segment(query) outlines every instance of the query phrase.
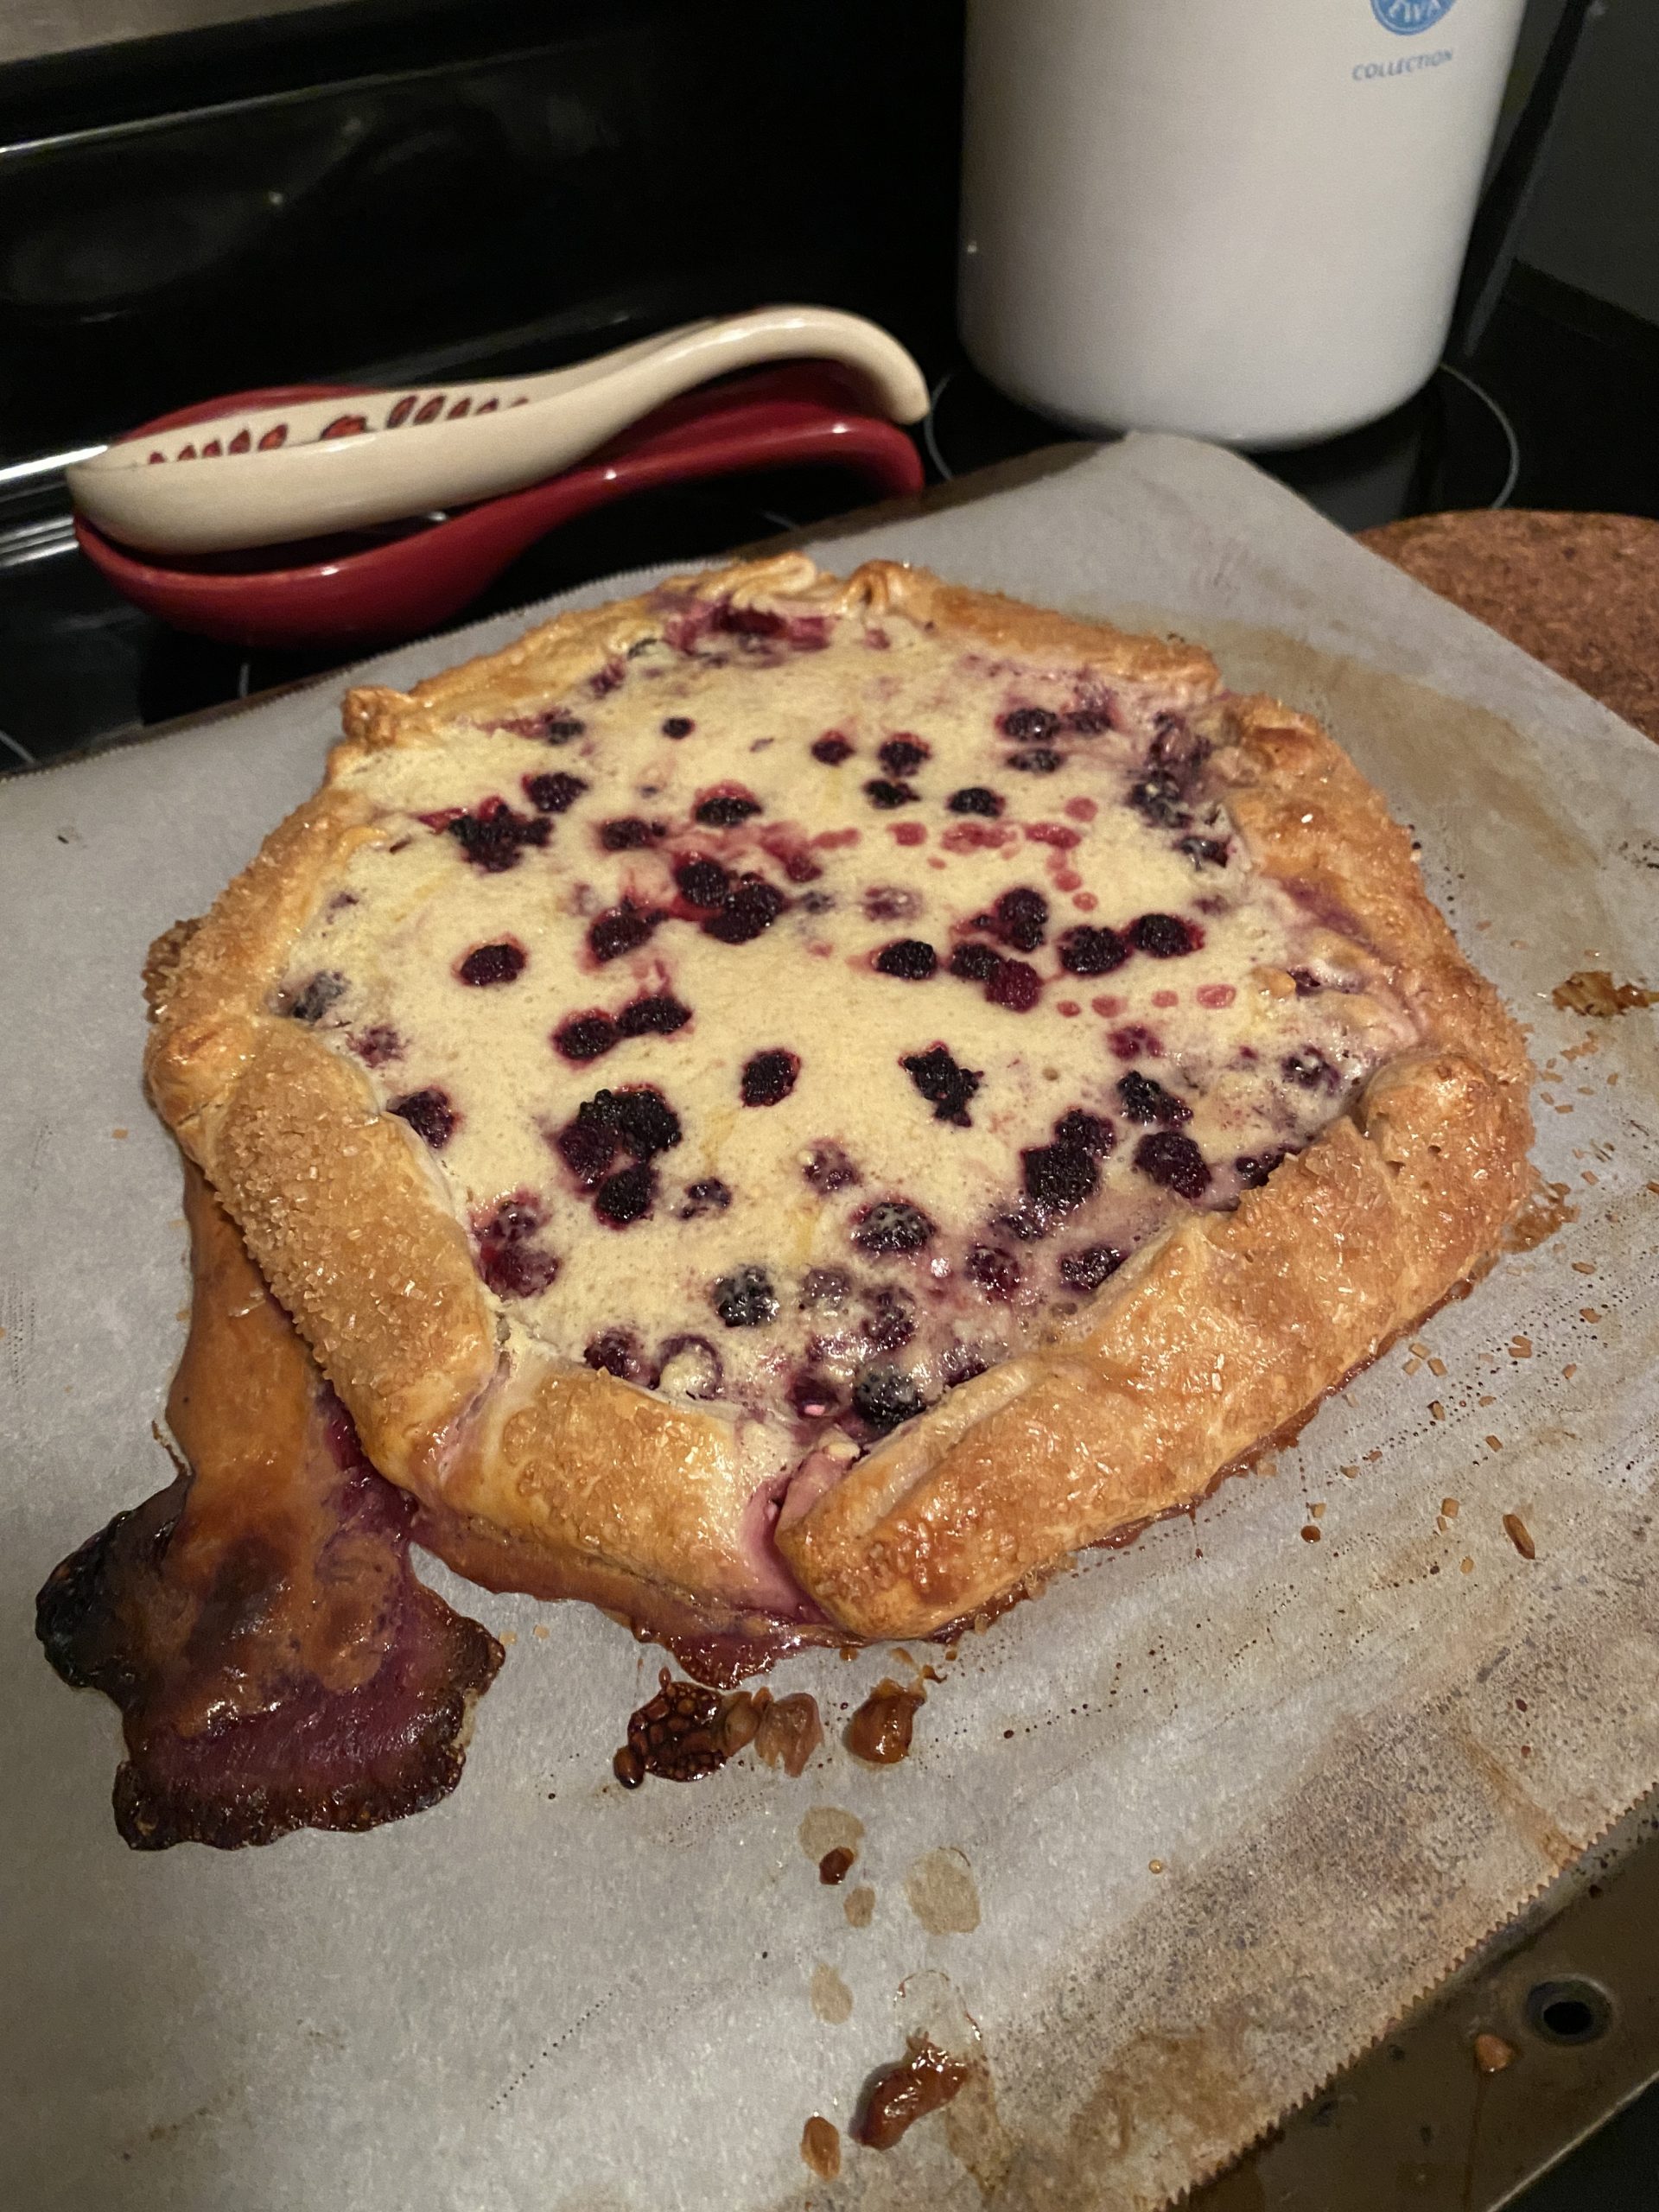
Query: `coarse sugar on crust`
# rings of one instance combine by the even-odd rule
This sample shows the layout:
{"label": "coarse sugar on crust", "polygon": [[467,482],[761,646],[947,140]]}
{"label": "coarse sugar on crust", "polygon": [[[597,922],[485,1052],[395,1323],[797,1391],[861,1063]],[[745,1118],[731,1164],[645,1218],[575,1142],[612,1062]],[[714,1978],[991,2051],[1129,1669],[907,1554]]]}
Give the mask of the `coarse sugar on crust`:
{"label": "coarse sugar on crust", "polygon": [[[1519,1034],[1424,893],[1407,832],[1317,723],[1269,700],[1229,697],[1208,656],[871,563],[843,583],[794,556],[683,579],[637,600],[561,617],[502,652],[399,692],[354,691],[325,782],[198,925],[168,933],[152,961],[151,1095],[213,1185],[356,1421],[371,1459],[493,1563],[486,1577],[736,1636],[914,1637],[992,1605],[1058,1559],[1183,1506],[1485,1263],[1529,1185],[1527,1065]],[[845,1054],[791,1021],[817,1003],[841,1012]],[[1134,880],[1150,910],[1109,913],[1114,884]],[[717,710],[642,719],[642,699]],[[435,980],[405,983],[415,947]]]}

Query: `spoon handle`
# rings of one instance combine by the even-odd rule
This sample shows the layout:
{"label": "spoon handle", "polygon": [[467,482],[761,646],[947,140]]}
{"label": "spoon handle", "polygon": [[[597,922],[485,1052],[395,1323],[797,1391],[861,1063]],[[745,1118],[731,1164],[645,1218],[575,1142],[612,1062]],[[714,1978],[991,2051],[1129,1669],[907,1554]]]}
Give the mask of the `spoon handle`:
{"label": "spoon handle", "polygon": [[[823,308],[776,307],[690,325],[541,376],[422,391],[399,390],[283,407],[216,412],[183,435],[149,434],[124,441],[67,471],[76,506],[113,538],[149,550],[189,554],[241,550],[365,526],[495,497],[557,474],[663,403],[711,379],[764,362],[806,358],[833,360],[858,376],[878,411],[906,423],[926,414],[929,396],[918,367],[898,341],[864,319]],[[212,470],[156,464],[212,460]]]}

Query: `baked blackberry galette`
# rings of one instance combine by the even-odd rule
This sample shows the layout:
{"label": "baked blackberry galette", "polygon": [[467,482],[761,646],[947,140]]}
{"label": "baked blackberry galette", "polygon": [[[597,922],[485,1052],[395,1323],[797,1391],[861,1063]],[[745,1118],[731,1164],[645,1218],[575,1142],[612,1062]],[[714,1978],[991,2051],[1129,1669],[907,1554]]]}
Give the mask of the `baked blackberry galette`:
{"label": "baked blackberry galette", "polygon": [[1273,702],[1228,696],[1205,653],[963,590],[885,563],[838,582],[796,556],[676,582],[643,598],[563,617],[499,653],[400,693],[355,691],[324,786],[162,961],[149,1077],[161,1109],[206,1173],[353,1418],[372,1465],[421,1501],[421,1533],[481,1581],[593,1599],[657,1630],[771,1642],[924,1635],[994,1605],[1064,1555],[1185,1505],[1485,1262],[1525,1188],[1529,1127],[1521,1039],[1423,893],[1406,831],[1317,724]]}

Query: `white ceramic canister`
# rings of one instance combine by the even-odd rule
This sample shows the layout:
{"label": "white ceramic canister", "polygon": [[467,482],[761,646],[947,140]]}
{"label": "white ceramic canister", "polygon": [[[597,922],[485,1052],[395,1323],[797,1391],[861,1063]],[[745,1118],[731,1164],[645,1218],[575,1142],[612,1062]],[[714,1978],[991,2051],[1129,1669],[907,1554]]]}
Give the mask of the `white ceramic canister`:
{"label": "white ceramic canister", "polygon": [[1289,444],[1327,436],[1378,417],[1422,385],[1438,362],[1525,0],[969,0],[960,319],[965,346],[979,369],[1014,398],[1082,429],[1166,429],[1243,445]]}

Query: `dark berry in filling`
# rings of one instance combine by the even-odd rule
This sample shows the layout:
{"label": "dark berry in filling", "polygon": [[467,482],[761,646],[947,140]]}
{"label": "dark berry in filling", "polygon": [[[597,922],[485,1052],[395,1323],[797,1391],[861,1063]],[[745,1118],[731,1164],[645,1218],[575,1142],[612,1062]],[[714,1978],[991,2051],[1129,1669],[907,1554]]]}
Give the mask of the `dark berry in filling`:
{"label": "dark berry in filling", "polygon": [[1012,710],[1001,716],[1001,728],[1007,737],[1018,742],[1040,741],[1054,735],[1061,728],[1060,718],[1052,711],[1040,708],[1023,708]]}
{"label": "dark berry in filling", "polygon": [[1141,915],[1129,925],[1128,935],[1135,949],[1153,957],[1164,959],[1183,956],[1198,948],[1203,943],[1202,931],[1179,918],[1159,912]]}
{"label": "dark berry in filling", "polygon": [[1079,1146],[1058,1142],[1026,1151],[1021,1154],[1026,1194],[1040,1211],[1051,1212],[1070,1210],[1091,1197],[1098,1184],[1098,1170],[1094,1158]]}
{"label": "dark berry in filling", "polygon": [[612,1050],[619,1040],[619,1029],[607,1014],[598,1010],[569,1018],[554,1033],[552,1042],[558,1052],[568,1059],[579,1064],[593,1061]]}
{"label": "dark berry in filling", "polygon": [[1014,1012],[1027,1012],[1037,1004],[1041,994],[1041,980],[1036,970],[1021,961],[1002,960],[984,987],[986,998],[992,1003]]}
{"label": "dark berry in filling", "polygon": [[824,1141],[814,1147],[803,1166],[804,1176],[810,1186],[823,1194],[830,1194],[858,1183],[861,1179],[859,1170],[843,1148],[832,1141]]}
{"label": "dark berry in filling", "polygon": [[1009,1302],[1018,1289],[1023,1270],[1015,1255],[998,1248],[981,1246],[970,1251],[966,1262],[966,1274],[983,1295],[993,1302]]}
{"label": "dark berry in filling", "polygon": [[584,1351],[583,1359],[588,1367],[626,1381],[636,1382],[644,1380],[647,1372],[638,1339],[630,1331],[616,1330],[603,1332],[592,1339]]}
{"label": "dark berry in filling", "polygon": [[695,722],[689,717],[677,715],[666,718],[661,724],[662,734],[671,740],[682,740],[692,734],[695,728]]}
{"label": "dark berry in filling", "polygon": [[557,1149],[582,1189],[592,1189],[610,1167],[620,1146],[617,1134],[606,1122],[584,1105],[575,1118],[561,1130],[554,1140]]}
{"label": "dark berry in filling", "polygon": [[583,734],[585,725],[579,718],[565,715],[554,715],[543,720],[540,734],[547,743],[562,746]]}
{"label": "dark berry in filling", "polygon": [[918,801],[920,794],[906,781],[876,779],[866,781],[862,789],[872,805],[882,810],[891,810]]}
{"label": "dark berry in filling", "polygon": [[935,1224],[918,1208],[906,1200],[880,1200],[861,1211],[852,1231],[854,1244],[865,1252],[885,1254],[907,1254],[918,1250],[931,1241],[935,1232]]}
{"label": "dark berry in filling", "polygon": [[601,824],[599,831],[600,842],[604,849],[616,851],[644,849],[652,842],[654,833],[652,825],[640,817],[613,818]]}
{"label": "dark berry in filling", "polygon": [[704,932],[720,942],[734,944],[751,941],[764,932],[786,909],[788,899],[776,887],[758,875],[747,875],[728,888],[719,910],[701,925]]}
{"label": "dark berry in filling", "polygon": [[813,757],[823,765],[838,766],[852,755],[855,748],[846,738],[837,732],[830,732],[816,741],[810,749]]}
{"label": "dark berry in filling", "polygon": [[1070,1288],[1084,1293],[1096,1289],[1122,1265],[1126,1255],[1111,1245],[1092,1245],[1061,1256],[1058,1271],[1062,1282]]}
{"label": "dark berry in filling", "polygon": [[1080,925],[1069,929],[1059,938],[1058,948],[1062,966],[1068,972],[1084,976],[1096,976],[1112,972],[1130,957],[1130,948],[1122,938],[1109,928]]}
{"label": "dark berry in filling", "polygon": [[960,944],[952,954],[949,972],[959,978],[980,982],[988,982],[1004,964],[1002,957],[994,948],[978,942],[969,941]]}
{"label": "dark berry in filling", "polygon": [[1065,717],[1065,728],[1074,733],[1087,737],[1109,733],[1113,725],[1109,709],[1102,707],[1079,707],[1068,712]]}
{"label": "dark berry in filling", "polygon": [[1305,1089],[1337,1088],[1340,1080],[1337,1069],[1316,1050],[1308,1048],[1285,1057],[1281,1062],[1281,1070],[1287,1079]]}
{"label": "dark berry in filling", "polygon": [[553,772],[525,776],[522,780],[522,787],[534,807],[542,814],[553,815],[563,813],[589,787],[584,780],[566,772]]}
{"label": "dark berry in filling", "polygon": [[475,947],[461,962],[458,971],[461,982],[473,987],[487,987],[513,982],[523,972],[528,957],[523,947],[511,939]]}
{"label": "dark berry in filling", "polygon": [[844,1303],[851,1287],[849,1278],[841,1269],[810,1268],[802,1279],[799,1304],[804,1310],[826,1309],[833,1311],[839,1310]]}
{"label": "dark berry in filling", "polygon": [[461,1118],[444,1090],[437,1087],[429,1087],[404,1096],[390,1103],[390,1111],[405,1120],[432,1149],[442,1150],[453,1135]]}
{"label": "dark berry in filling", "polygon": [[397,1031],[388,1026],[377,1025],[350,1039],[352,1049],[370,1067],[378,1067],[401,1058],[404,1050],[404,1041]]}
{"label": "dark berry in filling", "polygon": [[715,861],[703,857],[695,857],[681,863],[675,871],[675,883],[689,905],[702,911],[713,911],[720,906],[732,881],[728,871]]}
{"label": "dark berry in filling", "polygon": [[904,980],[926,980],[935,974],[938,963],[933,946],[922,940],[906,938],[894,941],[881,949],[874,957],[874,966],[881,974]]}
{"label": "dark berry in filling", "polygon": [[1033,774],[1046,774],[1055,772],[1063,766],[1064,755],[1058,751],[1046,747],[1032,747],[1007,755],[1006,765],[1012,769]]}
{"label": "dark berry in filling", "polygon": [[997,818],[1003,813],[1006,803],[997,792],[985,786],[969,786],[958,790],[947,799],[948,810],[959,815]]}
{"label": "dark berry in filling", "polygon": [[728,1209],[732,1200],[732,1193],[728,1186],[718,1178],[705,1178],[687,1185],[683,1204],[679,1211],[679,1217],[683,1220],[701,1218],[722,1213]]}
{"label": "dark berry in filling", "polygon": [[1020,951],[1030,952],[1044,944],[1050,911],[1047,900],[1039,891],[1023,887],[1007,890],[998,898],[994,912],[997,930],[1004,941]]}
{"label": "dark berry in filling", "polygon": [[925,1402],[915,1380],[890,1363],[867,1368],[854,1385],[853,1402],[855,1409],[872,1429],[885,1433],[922,1412]]}
{"label": "dark berry in filling", "polygon": [[620,1090],[602,1090],[581,1105],[575,1118],[559,1132],[554,1142],[566,1162],[583,1186],[590,1189],[606,1173],[619,1149],[626,1150],[642,1161],[679,1143],[683,1131],[677,1116],[654,1086],[641,1086]]}
{"label": "dark berry in filling", "polygon": [[501,1298],[527,1298],[542,1294],[556,1279],[562,1263],[557,1256],[531,1243],[507,1243],[498,1245],[480,1244],[479,1257],[480,1272],[487,1287]]}
{"label": "dark berry in filling", "polygon": [[713,1301],[716,1311],[727,1328],[747,1328],[763,1325],[776,1319],[779,1303],[767,1273],[758,1266],[745,1266],[718,1280],[713,1287]]}
{"label": "dark berry in filling", "polygon": [[679,1118],[658,1090],[649,1084],[620,1090],[601,1090],[582,1111],[595,1111],[619,1135],[621,1141],[640,1157],[649,1157],[678,1145],[683,1133]]}
{"label": "dark berry in filling", "polygon": [[1132,1123],[1179,1126],[1192,1121],[1192,1108],[1154,1078],[1133,1070],[1119,1079],[1116,1088],[1125,1116]]}
{"label": "dark berry in filling", "polygon": [[784,1047],[755,1052],[745,1064],[741,1075],[741,1094],[745,1105],[753,1107],[771,1106],[788,1096],[795,1086],[800,1066],[798,1056]]}
{"label": "dark berry in filling", "polygon": [[1185,828],[1192,818],[1185,805],[1183,788],[1178,778],[1166,769],[1154,768],[1131,785],[1128,795],[1129,804],[1147,821],[1159,827]]}
{"label": "dark berry in filling", "polygon": [[1103,1159],[1110,1154],[1116,1141],[1116,1130],[1110,1120],[1078,1109],[1070,1110],[1056,1122],[1053,1134],[1057,1142],[1076,1146],[1096,1158]]}
{"label": "dark berry in filling", "polygon": [[939,1044],[921,1053],[903,1057],[900,1063],[922,1096],[934,1108],[934,1119],[963,1127],[969,1126],[969,1105],[982,1082],[982,1074],[957,1064],[945,1046]]}
{"label": "dark berry in filling", "polygon": [[1225,868],[1229,860],[1229,842],[1226,839],[1195,835],[1183,836],[1178,842],[1177,849],[1192,861],[1196,868],[1202,868],[1207,865]]}
{"label": "dark berry in filling", "polygon": [[1135,1167],[1154,1183],[1191,1200],[1197,1200],[1207,1190],[1211,1179],[1211,1171],[1196,1143],[1190,1137],[1170,1130],[1160,1130],[1140,1138],[1133,1158]]}
{"label": "dark berry in filling", "polygon": [[622,1037],[633,1038],[652,1034],[672,1034],[686,1026],[692,1020],[691,1010],[670,994],[662,994],[639,998],[622,1008],[616,1018],[616,1028]]}
{"label": "dark berry in filling", "polygon": [[931,756],[931,747],[925,742],[907,734],[900,734],[883,743],[878,755],[880,764],[889,775],[897,778],[907,777],[922,766]]}
{"label": "dark berry in filling", "polygon": [[625,900],[622,904],[599,915],[589,926],[587,941],[595,958],[603,963],[637,949],[650,938],[661,917]]}
{"label": "dark berry in filling", "polygon": [[543,818],[522,817],[498,798],[483,801],[474,813],[463,813],[450,819],[443,827],[460,844],[468,861],[486,873],[505,872],[518,864],[523,847],[544,847],[550,834],[550,823]]}
{"label": "dark berry in filling", "polygon": [[734,826],[761,812],[760,804],[749,794],[740,791],[718,792],[701,802],[695,810],[695,819],[705,827],[721,828]]}
{"label": "dark berry in filling", "polygon": [[297,992],[288,1008],[289,1017],[308,1025],[316,1023],[343,995],[346,988],[346,978],[336,971],[323,971],[315,976]]}
{"label": "dark berry in filling", "polygon": [[916,1333],[909,1300],[892,1290],[882,1290],[868,1301],[863,1332],[870,1351],[888,1354],[900,1348]]}
{"label": "dark berry in filling", "polygon": [[489,1287],[502,1297],[526,1297],[538,1294],[550,1286],[559,1272],[560,1260],[531,1242],[541,1224],[541,1211],[528,1192],[503,1202],[477,1231],[479,1271]]}
{"label": "dark berry in filling", "polygon": [[607,1177],[599,1186],[594,1198],[594,1212],[611,1227],[623,1228],[649,1214],[656,1187],[656,1177],[647,1163],[641,1160]]}

